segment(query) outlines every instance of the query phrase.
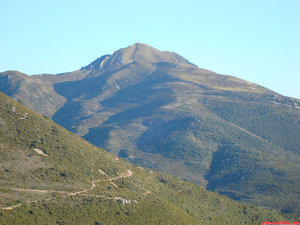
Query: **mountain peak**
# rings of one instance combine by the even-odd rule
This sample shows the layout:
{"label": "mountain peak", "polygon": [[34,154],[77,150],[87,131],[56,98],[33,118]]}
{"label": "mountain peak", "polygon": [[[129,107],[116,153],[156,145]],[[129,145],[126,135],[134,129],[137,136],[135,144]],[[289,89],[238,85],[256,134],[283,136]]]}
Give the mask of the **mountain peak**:
{"label": "mountain peak", "polygon": [[149,64],[161,62],[167,62],[179,64],[186,64],[193,65],[185,59],[179,55],[173,52],[165,51],[161,51],[150,46],[145,44],[140,43],[136,43],[125,48],[120,49],[116,51],[111,55],[105,55],[97,59],[87,66],[80,69],[91,69],[98,70],[102,68],[107,68],[111,66],[118,66],[127,65],[132,63]]}
{"label": "mountain peak", "polygon": [[111,62],[113,62],[113,64],[120,63],[124,65],[126,65],[132,63],[137,63],[146,64],[151,63],[166,62],[182,64],[182,63],[189,64],[191,64],[189,62],[182,57],[175,53],[166,51],[161,51],[150,46],[145,44],[140,43],[136,43],[134,44],[129,46],[125,48],[123,48],[115,52],[112,56]]}

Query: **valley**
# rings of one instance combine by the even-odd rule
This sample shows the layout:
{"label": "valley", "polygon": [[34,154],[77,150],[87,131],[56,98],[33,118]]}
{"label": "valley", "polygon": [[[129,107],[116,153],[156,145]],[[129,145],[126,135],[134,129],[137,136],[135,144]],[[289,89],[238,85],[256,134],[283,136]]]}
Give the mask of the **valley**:
{"label": "valley", "polygon": [[[110,55],[105,55],[76,71],[56,75],[46,74],[29,76],[16,71],[8,71],[0,74],[0,91],[19,101],[93,144],[131,163],[170,174],[187,181],[245,203],[291,213],[299,212],[300,178],[300,141],[300,100],[284,96],[262,86],[231,76],[223,75],[200,68],[177,54],[167,51],[163,52],[144,44],[138,43],[116,51]],[[36,148],[39,141],[30,144]]]}
{"label": "valley", "polygon": [[[94,146],[37,113],[31,111],[22,104],[0,93],[0,182],[0,224],[7,224],[120,224],[220,224],[258,224],[264,221],[297,220],[296,215],[290,215],[242,204],[213,192],[209,192],[199,187],[166,174],[135,166],[105,151]],[[43,153],[38,152],[33,149],[40,149]],[[26,119],[22,119],[26,113]]]}

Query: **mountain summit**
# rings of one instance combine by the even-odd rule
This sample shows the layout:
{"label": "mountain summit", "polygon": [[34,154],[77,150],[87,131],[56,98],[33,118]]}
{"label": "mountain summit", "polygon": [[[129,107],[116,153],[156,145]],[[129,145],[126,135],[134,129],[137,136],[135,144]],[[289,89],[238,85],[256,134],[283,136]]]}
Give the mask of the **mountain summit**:
{"label": "mountain summit", "polygon": [[105,55],[80,70],[59,75],[17,76],[15,72],[0,73],[0,82],[5,81],[5,85],[0,85],[2,91],[37,111],[51,116],[54,121],[94,144],[103,148],[133,163],[169,173],[211,190],[219,192],[237,200],[291,212],[300,212],[299,186],[300,156],[300,100],[283,96],[262,86],[231,76],[222,75],[197,67],[175,53],[163,52],[143,44],[135,44],[117,51],[110,55]]}
{"label": "mountain summit", "polygon": [[137,43],[122,49],[116,51],[111,55],[105,55],[97,59],[93,62],[87,66],[82,68],[83,70],[92,69],[96,70],[110,68],[115,69],[115,68],[133,63],[148,64],[165,62],[179,64],[184,65],[182,64],[193,65],[182,57],[175,53],[167,51],[160,51],[146,44]]}

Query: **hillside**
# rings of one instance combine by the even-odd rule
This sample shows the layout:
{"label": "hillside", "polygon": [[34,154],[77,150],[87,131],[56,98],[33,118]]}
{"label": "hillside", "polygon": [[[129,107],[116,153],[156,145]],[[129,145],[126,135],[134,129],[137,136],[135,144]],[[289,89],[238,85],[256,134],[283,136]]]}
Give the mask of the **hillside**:
{"label": "hillside", "polygon": [[221,75],[198,67],[175,53],[163,52],[143,44],[136,44],[115,52],[111,55],[105,55],[77,71],[58,75],[49,75],[23,76],[51,88],[51,99],[62,99],[61,104],[55,104],[55,110],[46,104],[39,108],[39,102],[46,101],[44,97],[33,98],[34,92],[27,89],[28,96],[21,92],[25,83],[17,87],[11,85],[16,76],[14,72],[2,73],[0,77],[10,76],[11,83],[4,85],[5,90],[15,90],[14,94],[8,91],[4,92],[15,99],[21,99],[24,104],[41,113],[47,111],[54,121],[82,137],[91,143],[127,160],[132,163],[172,174],[213,191],[217,191],[239,201],[281,210],[285,212],[300,212],[300,140],[300,100],[283,96],[261,86],[230,76]]}
{"label": "hillside", "polygon": [[276,212],[272,212],[238,203],[226,197],[207,191],[168,175],[140,167],[136,167],[92,145],[40,115],[29,110],[21,104],[0,93],[0,166],[1,172],[0,181],[1,185],[0,194],[0,224],[130,224],[259,224],[263,221],[275,221],[295,219]]}

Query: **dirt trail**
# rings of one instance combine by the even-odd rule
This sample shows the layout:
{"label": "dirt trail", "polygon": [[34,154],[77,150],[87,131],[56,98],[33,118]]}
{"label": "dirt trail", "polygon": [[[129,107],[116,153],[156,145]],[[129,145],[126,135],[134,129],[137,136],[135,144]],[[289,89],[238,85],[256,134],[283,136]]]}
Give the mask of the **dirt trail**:
{"label": "dirt trail", "polygon": [[51,193],[55,193],[53,192],[57,193],[66,194],[70,192],[55,190],[47,190],[31,189],[23,189],[17,188],[13,188],[9,190],[18,191],[27,192],[40,193],[44,194]]}
{"label": "dirt trail", "polygon": [[[142,188],[146,191],[142,194],[144,195],[147,195],[153,193],[147,189],[143,186]],[[149,179],[153,178],[153,173],[154,172],[150,171],[151,175],[145,179],[145,184]]]}
{"label": "dirt trail", "polygon": [[[57,193],[66,194],[65,197],[73,196],[77,195],[92,196],[102,198],[111,199],[118,198],[123,199],[120,197],[115,197],[113,198],[105,196],[95,195],[91,195],[85,194],[95,189],[97,185],[96,186],[97,183],[106,182],[112,182],[114,186],[118,186],[111,181],[119,180],[119,179],[131,177],[134,173],[130,170],[128,170],[124,173],[123,173],[117,177],[112,178],[102,179],[92,181],[92,185],[90,188],[80,191],[74,192],[70,192],[55,190],[47,190],[27,189],[13,188],[10,190],[17,191],[29,192],[38,193],[44,193],[42,194],[51,193]],[[26,203],[22,203],[17,205],[1,208],[4,210],[12,210],[19,207],[23,205],[28,205],[32,203],[38,202],[39,200],[35,201],[31,201]],[[106,173],[101,170],[98,171],[104,175],[108,176]],[[45,199],[46,200],[50,200],[54,198],[54,197]]]}
{"label": "dirt trail", "polygon": [[9,207],[5,207],[1,209],[7,210],[11,210],[14,209],[23,205],[24,204],[19,204],[17,205]]}
{"label": "dirt trail", "polygon": [[96,183],[111,181],[117,180],[122,178],[126,178],[132,176],[132,174],[133,174],[131,170],[127,170],[127,172],[122,174],[119,176],[114,178],[110,178],[101,180],[98,180],[92,181],[92,186],[91,188],[76,192],[70,193],[69,192],[68,196],[72,196],[81,194],[91,191],[96,187]]}

